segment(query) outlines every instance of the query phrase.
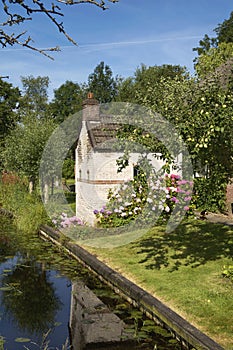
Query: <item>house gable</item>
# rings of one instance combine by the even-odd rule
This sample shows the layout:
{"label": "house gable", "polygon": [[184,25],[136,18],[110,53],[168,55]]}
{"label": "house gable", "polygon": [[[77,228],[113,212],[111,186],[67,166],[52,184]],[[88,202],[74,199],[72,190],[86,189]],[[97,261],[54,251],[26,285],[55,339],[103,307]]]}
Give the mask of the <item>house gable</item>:
{"label": "house gable", "polygon": [[[142,153],[132,152],[129,157],[129,165],[120,172],[118,172],[117,160],[124,155],[124,149],[115,146],[120,144],[116,137],[119,129],[122,125],[114,123],[110,115],[101,115],[99,112],[99,106],[97,101],[93,99],[93,95],[89,95],[87,100],[84,101],[83,109],[82,124],[76,150],[76,172],[76,215],[90,225],[94,225],[95,219],[94,210],[99,210],[106,204],[108,195],[110,189],[114,191],[122,184],[134,178],[134,168]],[[148,154],[148,158],[152,160],[153,165],[156,169],[160,169],[165,164],[159,157],[155,158],[152,154]]]}

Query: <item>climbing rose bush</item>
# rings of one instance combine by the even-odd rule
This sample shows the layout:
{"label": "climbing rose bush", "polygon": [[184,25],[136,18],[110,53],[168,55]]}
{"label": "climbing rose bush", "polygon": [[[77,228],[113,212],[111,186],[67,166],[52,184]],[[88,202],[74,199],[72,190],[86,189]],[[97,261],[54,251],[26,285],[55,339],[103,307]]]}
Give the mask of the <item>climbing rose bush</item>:
{"label": "climbing rose bush", "polygon": [[114,227],[121,226],[139,217],[146,223],[155,221],[156,213],[160,213],[160,220],[166,222],[169,218],[175,206],[179,204],[179,208],[184,209],[188,215],[192,212],[193,207],[189,205],[191,198],[193,182],[182,179],[178,174],[166,174],[162,177],[150,176],[147,181],[141,176],[125,183],[115,192],[109,191],[108,203],[99,210],[95,209],[94,213],[96,216],[98,225],[105,227]]}

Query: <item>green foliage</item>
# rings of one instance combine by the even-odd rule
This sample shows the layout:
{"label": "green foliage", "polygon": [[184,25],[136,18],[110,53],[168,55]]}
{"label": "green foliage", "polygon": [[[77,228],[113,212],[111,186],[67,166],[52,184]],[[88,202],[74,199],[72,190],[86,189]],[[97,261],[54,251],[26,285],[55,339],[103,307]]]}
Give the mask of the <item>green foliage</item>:
{"label": "green foliage", "polygon": [[227,265],[229,266],[225,266],[223,267],[222,276],[229,279],[233,282],[233,265]]}
{"label": "green foliage", "polygon": [[21,78],[23,86],[23,96],[20,103],[21,105],[20,112],[21,110],[22,115],[34,115],[38,118],[45,117],[48,106],[48,94],[47,90],[49,86],[49,77],[45,76],[45,77],[38,76],[38,77],[29,76],[27,77],[23,77]]}
{"label": "green foliage", "polygon": [[[216,204],[205,203],[210,207],[223,211],[223,199],[225,194],[223,186],[217,187],[217,178],[219,183],[226,184],[232,176],[233,170],[232,158],[233,154],[233,111],[232,107],[233,103],[232,85],[230,81],[223,86],[219,76],[214,76],[209,80],[200,82],[184,75],[178,75],[175,77],[161,77],[157,82],[145,74],[145,79],[141,81],[140,88],[135,91],[136,100],[139,104],[149,108],[160,114],[177,127],[178,132],[187,146],[193,164],[194,172],[198,172],[202,176],[208,178],[208,183],[213,183],[213,187],[210,193],[214,193],[214,187],[216,190],[216,194],[212,200]],[[127,130],[128,134],[127,137],[147,147],[150,151],[161,151],[164,157],[169,159],[169,155],[164,148],[151,137],[146,138],[146,135],[138,128],[133,128]],[[120,131],[122,136],[125,137],[126,131]],[[204,200],[201,204],[198,199],[198,203],[204,206]],[[158,148],[154,149],[157,144]],[[220,195],[219,190],[222,191]]]}
{"label": "green foliage", "polygon": [[14,221],[18,227],[28,233],[33,232],[37,232],[39,226],[43,223],[49,223],[50,221],[47,215],[39,196],[35,193],[31,194],[28,193],[27,187],[24,182],[20,182],[13,184],[4,184],[0,182],[0,202],[4,208],[8,210],[14,214]]}
{"label": "green foliage", "polygon": [[14,88],[10,83],[4,82],[0,77],[0,160],[0,170],[2,166],[2,158],[1,153],[4,148],[4,139],[15,126],[17,121],[19,120],[19,117],[16,111],[20,97],[20,92],[18,88]]}
{"label": "green foliage", "polygon": [[162,79],[174,79],[177,77],[183,77],[188,76],[188,74],[185,67],[181,67],[180,65],[174,65],[164,64],[160,66],[154,65],[156,66],[151,66],[147,67],[146,65],[142,64],[141,64],[140,68],[137,68],[134,75],[135,83],[137,86],[143,88],[144,84],[149,84],[153,83],[155,85]]}
{"label": "green foliage", "polygon": [[[147,94],[148,89],[153,92],[154,99],[156,92],[158,97],[161,96],[162,90],[161,82],[164,80],[184,79],[189,77],[185,67],[182,67],[178,65],[170,65],[166,64],[159,66],[156,65],[147,67],[145,64],[141,64],[136,70],[133,77],[129,77],[125,79],[118,79],[118,91],[117,100],[121,101],[144,104],[145,101],[148,100],[149,94]],[[145,100],[144,100],[143,96],[145,96]],[[159,112],[159,110],[156,111]]]}
{"label": "green foliage", "polygon": [[131,181],[126,182],[121,188],[114,193],[110,191],[107,204],[102,209],[93,211],[97,218],[99,226],[104,227],[119,227],[135,220],[136,225],[139,224],[138,217],[143,223],[151,223],[156,224],[156,220],[160,217],[159,223],[167,222],[175,207],[179,202],[179,209],[183,208],[187,214],[192,212],[190,204],[192,189],[192,184],[190,181],[182,180],[179,175],[173,174],[169,175],[167,174],[163,177],[157,177],[152,175],[148,178],[143,170],[139,168],[139,174]]}
{"label": "green foliage", "polygon": [[66,179],[74,179],[75,175],[75,170],[74,172],[75,165],[75,161],[73,159],[69,158],[68,158],[64,160],[62,171],[62,177],[64,177]]}
{"label": "green foliage", "polygon": [[194,179],[194,194],[192,198],[192,203],[200,210],[207,210],[211,212],[215,212],[219,211],[224,212],[226,208],[226,200],[225,196],[226,190],[226,179],[219,174],[215,177],[208,178],[202,177]]}
{"label": "green foliage", "polygon": [[216,32],[217,36],[218,43],[222,43],[223,42],[228,43],[232,43],[233,41],[233,12],[231,12],[229,18],[223,21],[224,22],[220,24],[213,30]]}
{"label": "green foliage", "polygon": [[[212,48],[218,47],[217,46],[217,38],[210,38],[206,33],[204,37],[204,38],[199,41],[199,47],[193,48],[193,51],[197,51],[198,55],[200,55],[204,54],[209,50]],[[196,61],[196,60],[197,59],[193,60]]]}
{"label": "green foliage", "polygon": [[3,161],[5,169],[18,172],[20,174],[27,177],[31,181],[35,183],[37,181],[39,174],[39,170],[41,158],[46,142],[54,129],[55,125],[53,121],[49,120],[33,118],[28,118],[23,119],[23,124],[18,124],[5,139],[5,149],[3,152]]}
{"label": "green foliage", "polygon": [[4,342],[5,344],[4,336],[3,338],[0,334],[0,350],[4,350]]}
{"label": "green foliage", "polygon": [[59,88],[54,90],[54,97],[52,101],[49,106],[49,112],[54,120],[58,123],[62,123],[68,116],[74,114],[82,109],[82,103],[85,93],[85,89],[78,84],[71,81],[66,81],[66,82],[59,87]]}
{"label": "green foliage", "polygon": [[18,118],[17,119],[17,114],[15,113],[17,105],[19,101],[20,96],[20,92],[18,88],[15,88],[10,84],[4,81],[0,78],[0,140],[7,134],[8,130],[12,128],[15,124]]}
{"label": "green foliage", "polygon": [[115,97],[117,94],[117,86],[116,81],[113,76],[113,74],[111,68],[102,61],[98,64],[94,70],[94,72],[88,76],[88,82],[87,87],[89,91],[93,93],[95,98],[101,103],[105,103],[113,101]]}
{"label": "green foliage", "polygon": [[223,23],[219,24],[214,30],[217,35],[218,36],[210,38],[206,33],[203,39],[198,42],[200,46],[193,49],[193,51],[197,51],[197,52],[199,56],[204,54],[212,48],[217,48],[219,44],[224,43],[232,43],[233,41],[233,12],[231,12],[229,19],[224,20]]}
{"label": "green foliage", "polygon": [[[204,78],[210,76],[210,73],[212,73],[216,72],[217,68],[218,68],[225,63],[230,59],[233,57],[233,42],[227,43],[224,42],[219,44],[217,48],[211,48],[207,51],[200,55],[196,61],[196,63],[195,68],[199,78]],[[231,67],[230,65],[229,74],[231,74]],[[220,69],[218,74],[222,73]]]}
{"label": "green foliage", "polygon": [[126,78],[118,78],[117,81],[117,92],[116,101],[125,102],[135,102],[135,86],[134,79],[133,77],[130,77]]}

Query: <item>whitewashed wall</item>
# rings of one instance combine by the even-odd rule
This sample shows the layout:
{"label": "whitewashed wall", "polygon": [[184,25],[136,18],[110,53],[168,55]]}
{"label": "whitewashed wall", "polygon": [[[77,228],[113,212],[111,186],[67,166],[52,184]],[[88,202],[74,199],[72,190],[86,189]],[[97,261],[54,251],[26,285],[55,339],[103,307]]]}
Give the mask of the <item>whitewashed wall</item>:
{"label": "whitewashed wall", "polygon": [[[117,171],[118,167],[116,161],[119,157],[123,156],[123,152],[117,152],[95,151],[93,150],[89,140],[85,121],[83,121],[82,127],[76,151],[76,211],[76,215],[90,225],[94,225],[95,221],[95,216],[93,213],[94,209],[100,210],[106,203],[108,194],[110,189],[114,190],[123,182],[133,179],[133,167],[137,164],[140,154],[132,153],[129,160],[129,165],[119,173]],[[149,158],[153,159],[153,167],[158,170],[165,164],[162,160],[156,158],[151,155]]]}

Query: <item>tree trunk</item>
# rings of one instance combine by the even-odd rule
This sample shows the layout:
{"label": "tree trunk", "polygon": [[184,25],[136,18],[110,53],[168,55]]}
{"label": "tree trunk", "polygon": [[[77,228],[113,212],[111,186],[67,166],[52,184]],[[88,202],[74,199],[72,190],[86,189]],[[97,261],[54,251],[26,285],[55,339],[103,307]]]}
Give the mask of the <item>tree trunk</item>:
{"label": "tree trunk", "polygon": [[29,193],[31,194],[33,192],[35,185],[34,181],[35,180],[31,179],[29,181]]}
{"label": "tree trunk", "polygon": [[43,195],[44,203],[48,203],[49,197],[49,185],[46,181],[44,184],[44,188]]}

